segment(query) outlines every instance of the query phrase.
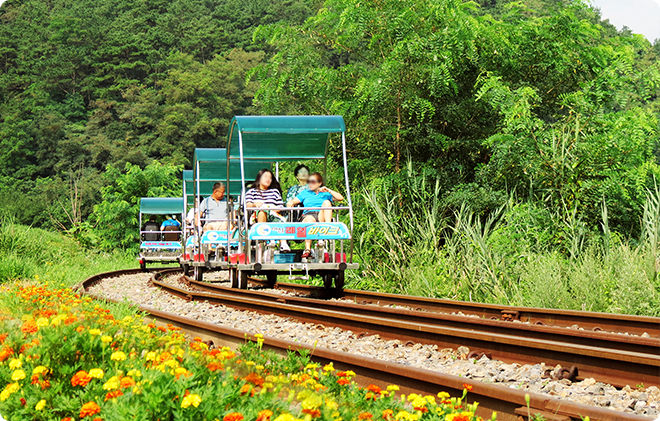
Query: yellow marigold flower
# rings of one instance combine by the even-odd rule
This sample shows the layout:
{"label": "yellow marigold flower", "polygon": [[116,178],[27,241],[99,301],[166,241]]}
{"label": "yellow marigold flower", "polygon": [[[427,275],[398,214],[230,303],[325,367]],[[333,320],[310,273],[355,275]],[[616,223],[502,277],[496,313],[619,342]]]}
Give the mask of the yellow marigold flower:
{"label": "yellow marigold flower", "polygon": [[434,405],[436,405],[435,397],[430,395],[426,395],[425,398],[429,404]]}
{"label": "yellow marigold flower", "polygon": [[42,318],[38,318],[36,322],[37,326],[41,328],[41,327],[45,327],[49,325],[49,322],[47,318],[41,317]]}
{"label": "yellow marigold flower", "polygon": [[17,383],[12,383],[8,385],[7,384],[6,391],[7,389],[10,393],[14,393],[20,390],[20,385]]}
{"label": "yellow marigold flower", "polygon": [[427,403],[427,400],[423,397],[419,395],[415,395],[415,398],[411,400],[409,396],[409,400],[414,408],[418,408],[425,407]]}
{"label": "yellow marigold flower", "polygon": [[61,314],[59,314],[52,319],[50,323],[53,326],[59,326],[61,323],[66,317],[65,315]]}
{"label": "yellow marigold flower", "polygon": [[121,320],[126,323],[131,323],[133,320],[134,319],[130,316],[126,316]]}
{"label": "yellow marigold flower", "polygon": [[126,359],[126,355],[124,352],[118,351],[117,352],[113,352],[111,355],[111,360],[116,361],[125,361]]}
{"label": "yellow marigold flower", "polygon": [[262,388],[265,389],[269,389],[274,388],[274,387],[273,383],[266,382],[262,384]]}
{"label": "yellow marigold flower", "polygon": [[103,389],[106,390],[111,390],[118,389],[120,385],[120,382],[118,376],[113,376],[103,385]]}
{"label": "yellow marigold flower", "polygon": [[254,366],[255,364],[255,362],[253,361],[247,361],[244,363],[248,366]]}
{"label": "yellow marigold flower", "polygon": [[275,419],[274,421],[293,421],[297,420],[290,414],[282,414],[276,418]]}
{"label": "yellow marigold flower", "polygon": [[48,368],[44,366],[38,366],[34,368],[32,372],[33,375],[37,375],[46,373],[48,370]]}
{"label": "yellow marigold flower", "polygon": [[0,393],[0,401],[4,402],[5,401],[9,398],[11,393],[6,389],[1,392]]}
{"label": "yellow marigold flower", "polygon": [[171,368],[175,368],[179,367],[179,365],[178,361],[171,359],[164,363],[165,365]]}
{"label": "yellow marigold flower", "polygon": [[177,367],[174,371],[175,376],[176,374],[181,375],[186,373],[187,371],[188,370],[182,367]]}
{"label": "yellow marigold flower", "polygon": [[357,374],[353,371],[351,370],[347,370],[349,371],[346,371],[346,376],[349,377],[355,377],[356,375]]}
{"label": "yellow marigold flower", "polygon": [[254,336],[258,339],[262,339],[263,337],[263,335],[261,334],[255,334]]}
{"label": "yellow marigold flower", "polygon": [[187,408],[190,406],[198,407],[201,402],[202,401],[200,396],[196,394],[191,394],[183,398],[181,405],[182,408]]}
{"label": "yellow marigold flower", "polygon": [[134,377],[141,377],[141,371],[136,369],[132,369],[128,371],[127,376]]}
{"label": "yellow marigold flower", "polygon": [[148,361],[154,361],[156,358],[156,353],[152,351],[153,352],[147,352],[146,356],[145,354],[145,359]]}
{"label": "yellow marigold flower", "polygon": [[40,411],[44,409],[46,405],[46,400],[42,399],[35,405],[35,409],[36,411]]}
{"label": "yellow marigold flower", "polygon": [[325,404],[328,409],[335,410],[335,411],[338,409],[339,405],[334,400],[330,399],[326,399],[325,402]]}
{"label": "yellow marigold flower", "polygon": [[111,336],[105,335],[101,337],[101,341],[106,344],[111,342],[113,338]]}
{"label": "yellow marigold flower", "polygon": [[398,391],[400,390],[399,386],[395,385],[388,385],[387,387],[387,391]]}
{"label": "yellow marigold flower", "polygon": [[257,370],[263,370],[264,368],[264,366],[262,365],[256,365],[255,368]]}
{"label": "yellow marigold flower", "polygon": [[93,336],[99,336],[101,333],[100,329],[96,328],[89,330],[89,334]]}
{"label": "yellow marigold flower", "polygon": [[319,365],[315,363],[311,363],[306,365],[305,369],[315,369],[319,367]]}
{"label": "yellow marigold flower", "polygon": [[400,411],[395,417],[396,420],[412,421],[416,421],[418,418],[416,414],[412,414],[406,411]]}
{"label": "yellow marigold flower", "polygon": [[89,369],[88,375],[93,378],[102,379],[104,375],[103,369],[95,368],[90,370]]}
{"label": "yellow marigold flower", "polygon": [[331,372],[335,370],[331,361],[330,363],[324,366],[323,369],[324,372]]}
{"label": "yellow marigold flower", "polygon": [[20,370],[15,370],[12,374],[12,381],[16,382],[21,380],[25,379],[26,375],[26,373],[22,370],[18,369]]}
{"label": "yellow marigold flower", "polygon": [[437,395],[438,398],[442,399],[446,399],[450,398],[450,394],[446,392],[439,392]]}
{"label": "yellow marigold flower", "polygon": [[323,402],[322,398],[318,395],[315,394],[308,397],[301,402],[301,405],[303,409],[313,410],[316,409],[321,406]]}
{"label": "yellow marigold flower", "polygon": [[13,370],[15,370],[21,367],[22,366],[22,362],[18,359],[14,358],[10,360],[9,364],[9,368]]}

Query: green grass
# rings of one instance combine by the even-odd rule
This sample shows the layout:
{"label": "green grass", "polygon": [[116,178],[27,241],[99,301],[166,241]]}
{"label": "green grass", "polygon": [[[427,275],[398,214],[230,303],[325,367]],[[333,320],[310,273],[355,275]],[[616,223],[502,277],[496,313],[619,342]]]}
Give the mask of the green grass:
{"label": "green grass", "polygon": [[29,279],[45,282],[60,286],[71,286],[95,274],[108,271],[138,267],[137,260],[132,253],[119,252],[110,253],[100,252],[83,248],[74,240],[62,234],[42,229],[28,227],[5,220],[0,224],[0,282]]}
{"label": "green grass", "polygon": [[525,306],[660,316],[660,190],[648,191],[640,238],[626,238],[609,230],[607,207],[603,207],[602,220],[597,228],[589,227],[574,211],[550,210],[535,203],[522,203],[511,198],[508,204],[485,215],[475,215],[466,204],[457,210],[442,203],[442,193],[430,186],[421,185],[420,177],[411,176],[396,185],[368,185],[356,199],[358,252],[361,269],[347,277],[347,287],[440,298]]}

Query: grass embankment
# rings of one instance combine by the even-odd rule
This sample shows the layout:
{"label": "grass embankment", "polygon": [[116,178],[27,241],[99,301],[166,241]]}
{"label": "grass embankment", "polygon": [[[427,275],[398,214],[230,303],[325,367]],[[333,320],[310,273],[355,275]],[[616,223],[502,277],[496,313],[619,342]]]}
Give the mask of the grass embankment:
{"label": "grass embankment", "polygon": [[59,285],[70,286],[92,275],[107,271],[130,268],[138,266],[134,254],[122,252],[106,253],[84,249],[75,240],[58,233],[42,229],[16,224],[9,221],[1,221],[0,226],[0,282],[23,279],[31,279],[55,283]]}
{"label": "grass embankment", "polygon": [[451,398],[441,391],[437,396],[397,395],[398,386],[392,385],[384,390],[374,384],[361,389],[352,382],[355,372],[337,372],[331,364],[321,367],[310,362],[308,355],[290,354],[286,359],[261,349],[263,339],[258,335],[236,354],[227,348],[210,350],[198,337],[189,342],[177,328],[147,324],[128,306],[103,306],[87,297],[80,298],[68,289],[50,289],[35,282],[13,285],[0,289],[0,413],[11,420],[85,421],[144,420],[302,421],[321,420],[402,420],[475,421],[476,404],[468,405],[464,396]]}

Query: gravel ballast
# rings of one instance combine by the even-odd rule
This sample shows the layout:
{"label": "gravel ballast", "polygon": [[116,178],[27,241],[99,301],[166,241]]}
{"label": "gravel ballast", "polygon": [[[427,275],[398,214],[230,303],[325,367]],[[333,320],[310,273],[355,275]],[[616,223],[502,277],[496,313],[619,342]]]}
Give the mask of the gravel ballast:
{"label": "gravel ballast", "polygon": [[[464,346],[454,349],[438,349],[436,345],[405,344],[397,340],[382,340],[377,335],[358,337],[351,331],[309,323],[300,323],[284,317],[247,311],[235,310],[226,306],[194,301],[189,302],[173,296],[149,284],[151,275],[147,273],[108,278],[88,288],[89,293],[121,301],[125,299],[144,307],[176,314],[198,320],[227,326],[251,333],[299,342],[305,344],[450,374],[486,382],[499,384],[533,393],[539,393],[576,402],[655,418],[660,416],[660,388],[628,386],[620,390],[590,378],[573,384],[568,380],[552,380],[559,367],[548,367],[543,363],[532,365],[508,364],[483,357],[479,360],[467,359],[470,350]],[[205,275],[205,279],[220,282],[227,276],[224,272],[212,272]],[[164,277],[163,281],[181,288],[191,289],[178,281],[179,275]]]}

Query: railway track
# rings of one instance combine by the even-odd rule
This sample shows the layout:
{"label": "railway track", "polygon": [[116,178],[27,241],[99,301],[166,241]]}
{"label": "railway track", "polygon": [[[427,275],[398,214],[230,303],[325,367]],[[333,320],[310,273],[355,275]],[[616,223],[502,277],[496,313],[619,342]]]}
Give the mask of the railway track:
{"label": "railway track", "polygon": [[[337,326],[354,332],[413,342],[432,343],[444,347],[468,346],[472,351],[470,357],[478,357],[483,353],[503,361],[560,364],[566,368],[559,372],[566,378],[577,380],[588,377],[617,385],[643,381],[646,385],[658,384],[660,369],[660,340],[601,331],[587,331],[530,323],[515,323],[483,317],[469,317],[446,314],[447,306],[439,311],[434,299],[421,312],[411,303],[416,297],[398,298],[387,293],[381,301],[378,294],[371,293],[371,300],[389,305],[398,299],[397,308],[271,294],[264,291],[239,290],[187,280],[191,287],[205,291],[194,291],[176,287],[161,280],[163,276],[177,273],[177,269],[154,269],[153,284],[182,299],[214,302],[240,309],[294,318],[300,321]],[[473,386],[472,397],[479,402],[484,416],[498,410],[498,419],[515,420],[526,413],[525,392],[502,386],[340,352],[316,348],[313,355],[320,362],[336,361],[334,365],[360,373],[357,382],[382,384],[397,383],[408,393],[437,393],[440,389],[459,396],[465,382]],[[586,416],[600,420],[645,420],[649,418],[566,401],[539,394],[529,393],[532,413],[539,413],[549,420],[576,420]],[[195,335],[212,340],[215,345],[235,345],[244,341],[245,332],[155,310],[141,309],[164,323],[172,323]],[[311,348],[300,343],[265,337],[267,346],[281,352],[291,349]],[[107,277],[137,273],[138,269],[95,275],[81,284],[82,291]],[[306,289],[290,284],[279,284],[280,288],[301,291]],[[353,301],[361,302],[353,291],[346,291],[344,298],[356,297]],[[607,328],[606,319],[600,317],[600,325]],[[489,314],[495,314],[496,306],[480,305],[493,309]],[[526,309],[530,315],[539,309]],[[313,296],[315,288],[306,291]],[[589,320],[585,313],[580,320]],[[261,281],[250,279],[255,285]],[[484,311],[476,306],[475,311]],[[568,323],[569,318],[560,318]]]}

